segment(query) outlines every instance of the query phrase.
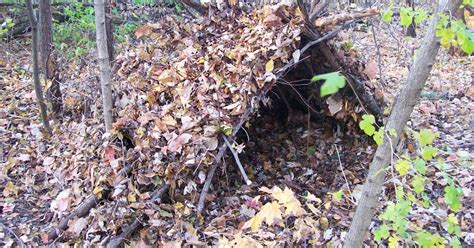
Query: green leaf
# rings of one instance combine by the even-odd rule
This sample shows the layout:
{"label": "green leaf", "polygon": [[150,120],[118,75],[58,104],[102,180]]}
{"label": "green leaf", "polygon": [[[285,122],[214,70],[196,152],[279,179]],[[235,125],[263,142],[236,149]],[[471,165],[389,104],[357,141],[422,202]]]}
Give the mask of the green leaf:
{"label": "green leaf", "polygon": [[403,159],[399,159],[395,165],[395,170],[402,176],[406,175],[407,174],[410,167],[410,161]]}
{"label": "green leaf", "polygon": [[459,226],[457,217],[452,213],[448,216],[446,224],[446,229],[450,235],[451,234],[455,233],[454,234],[459,237],[461,234],[460,226]]}
{"label": "green leaf", "polygon": [[422,158],[427,161],[433,158],[437,155],[438,151],[438,149],[432,146],[424,146],[422,150]]}
{"label": "green leaf", "polygon": [[474,7],[474,0],[463,0],[461,7],[461,8],[465,6],[467,6]]}
{"label": "green leaf", "polygon": [[398,218],[403,218],[407,217],[410,212],[412,209],[411,205],[412,203],[410,201],[406,200],[400,200],[396,205],[396,209],[398,216]]}
{"label": "green leaf", "polygon": [[379,130],[374,133],[373,138],[377,145],[381,145],[383,142],[384,135],[384,131],[383,128],[380,128]]}
{"label": "green leaf", "polygon": [[405,195],[405,193],[403,187],[399,186],[395,188],[396,198],[399,199],[403,199]]}
{"label": "green leaf", "polygon": [[375,128],[373,124],[375,123],[375,117],[372,115],[366,115],[366,114],[362,116],[362,120],[359,124],[359,126],[364,132],[366,134],[370,136],[372,136],[375,132]]}
{"label": "green leaf", "polygon": [[422,129],[419,133],[419,141],[421,146],[429,145],[433,144],[433,142],[436,137],[436,135],[435,134],[430,131],[432,130],[426,129]]}
{"label": "green leaf", "polygon": [[461,43],[461,49],[466,53],[470,55],[470,54],[474,53],[474,41],[472,39],[468,39]]}
{"label": "green leaf", "polygon": [[392,20],[394,12],[393,12],[392,8],[390,8],[386,10],[382,15],[382,21],[386,22],[390,22]]}
{"label": "green leaf", "polygon": [[426,173],[427,169],[425,161],[419,158],[418,157],[415,161],[414,159],[414,167],[416,171],[423,175]]}
{"label": "green leaf", "polygon": [[316,152],[316,148],[314,146],[310,146],[307,148],[307,152],[306,152],[308,156],[313,156]]}
{"label": "green leaf", "polygon": [[320,90],[320,96],[322,97],[336,93],[340,89],[344,87],[345,85],[345,77],[343,76],[338,72],[331,72],[333,73],[328,73],[315,76],[312,78],[312,82],[316,81],[323,80],[325,81],[321,87]]}
{"label": "green leaf", "polygon": [[343,193],[343,191],[341,190],[338,191],[333,193],[334,200],[337,202],[338,202],[342,199]]}
{"label": "green leaf", "polygon": [[423,206],[426,208],[429,208],[431,202],[430,199],[427,194],[423,192],[421,195],[422,195],[423,202]]}
{"label": "green leaf", "polygon": [[383,214],[381,215],[381,219],[384,220],[389,221],[393,221],[397,219],[398,217],[396,209],[394,203],[389,203],[386,208]]}
{"label": "green leaf", "polygon": [[448,48],[454,41],[455,43],[455,34],[451,29],[445,28],[440,28],[442,29],[437,29],[436,34],[437,36],[441,38],[440,41],[440,43],[443,47]]}
{"label": "green leaf", "polygon": [[428,16],[428,12],[426,10],[418,8],[414,13],[414,20],[415,24],[420,24],[426,20],[427,20]]}
{"label": "green leaf", "polygon": [[221,125],[220,127],[220,131],[227,136],[230,136],[231,135],[233,131],[232,127],[225,125]]}
{"label": "green leaf", "polygon": [[425,190],[424,189],[425,181],[426,179],[423,177],[417,175],[413,177],[412,184],[414,191],[418,194]]}
{"label": "green leaf", "polygon": [[441,247],[445,247],[443,246],[445,239],[441,237],[438,233],[432,234],[426,231],[427,230],[423,230],[416,233],[415,234],[417,237],[417,242],[420,247],[424,248]]}
{"label": "green leaf", "polygon": [[413,9],[404,7],[400,9],[400,18],[401,16],[400,24],[406,27],[410,26],[412,23],[412,21],[414,14],[412,11],[412,10]]}
{"label": "green leaf", "polygon": [[436,29],[441,29],[447,27],[447,26],[449,23],[449,18],[446,14],[442,13],[439,15],[440,19],[439,21],[436,25]]}
{"label": "green leaf", "polygon": [[457,237],[453,237],[450,241],[450,246],[453,248],[461,248],[461,243]]}
{"label": "green leaf", "polygon": [[444,188],[444,193],[445,191],[444,197],[445,201],[449,208],[456,212],[459,211],[459,210],[461,206],[460,196],[462,195],[462,190],[451,185],[449,185]]}
{"label": "green leaf", "polygon": [[382,239],[387,239],[389,236],[390,235],[388,226],[386,224],[382,224],[381,226],[374,230],[374,238],[377,242],[378,241]]}

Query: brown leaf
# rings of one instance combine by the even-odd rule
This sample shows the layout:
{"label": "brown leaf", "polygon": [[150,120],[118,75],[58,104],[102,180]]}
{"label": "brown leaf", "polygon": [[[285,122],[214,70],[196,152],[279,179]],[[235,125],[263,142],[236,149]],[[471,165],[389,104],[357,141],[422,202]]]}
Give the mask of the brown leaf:
{"label": "brown leaf", "polygon": [[264,25],[269,28],[276,27],[281,27],[283,24],[281,20],[281,18],[276,15],[272,13],[273,14],[268,15],[263,21]]}
{"label": "brown leaf", "polygon": [[151,35],[149,34],[153,33],[153,28],[147,24],[146,24],[137,28],[135,32],[135,35],[137,39],[142,38],[140,37]]}
{"label": "brown leaf", "polygon": [[183,144],[184,144],[188,143],[192,136],[191,134],[187,133],[183,133],[169,143],[168,148],[169,151],[174,152],[181,152],[181,151]]}
{"label": "brown leaf", "polygon": [[372,80],[376,78],[378,73],[378,66],[377,64],[374,60],[370,60],[366,65],[364,70],[363,72],[367,75],[370,80]]}

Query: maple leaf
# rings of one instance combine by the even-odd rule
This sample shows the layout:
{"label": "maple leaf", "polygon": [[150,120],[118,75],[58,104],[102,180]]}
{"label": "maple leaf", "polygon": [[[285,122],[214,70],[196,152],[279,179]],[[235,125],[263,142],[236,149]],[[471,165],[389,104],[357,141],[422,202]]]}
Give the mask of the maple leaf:
{"label": "maple leaf", "polygon": [[297,217],[301,216],[306,213],[304,209],[301,207],[301,203],[299,201],[295,200],[296,201],[292,201],[284,205],[286,209],[285,212],[285,216],[292,214]]}
{"label": "maple leaf", "polygon": [[278,224],[283,225],[282,213],[280,209],[280,205],[275,201],[273,201],[273,202],[265,204],[257,215],[260,215],[263,220],[267,225],[271,225],[276,222]]}
{"label": "maple leaf", "polygon": [[266,188],[268,187],[262,187],[260,190],[260,191],[265,192],[271,194],[274,199],[279,200],[277,201],[281,204],[284,204],[297,200],[295,197],[293,192],[287,187],[282,191],[279,187],[275,186],[271,189]]}

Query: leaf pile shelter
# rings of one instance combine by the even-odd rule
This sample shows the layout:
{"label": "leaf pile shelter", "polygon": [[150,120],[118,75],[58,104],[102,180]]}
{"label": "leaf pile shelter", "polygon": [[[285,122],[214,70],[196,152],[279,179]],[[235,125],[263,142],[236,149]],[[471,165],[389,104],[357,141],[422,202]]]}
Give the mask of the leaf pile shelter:
{"label": "leaf pile shelter", "polygon": [[[190,19],[171,15],[138,28],[135,34],[139,41],[136,47],[117,56],[118,76],[115,81],[117,119],[114,125],[114,141],[103,146],[100,151],[103,155],[103,167],[98,168],[100,178],[94,181],[92,202],[105,198],[110,199],[98,210],[114,216],[107,224],[107,230],[116,230],[133,216],[135,220],[129,227],[133,230],[144,216],[154,225],[166,227],[170,223],[160,222],[165,211],[157,205],[165,198],[180,205],[188,217],[191,212],[202,212],[205,208],[205,203],[212,199],[210,186],[214,175],[222,164],[222,160],[231,145],[236,162],[240,163],[236,151],[245,151],[247,138],[245,129],[249,127],[251,119],[259,118],[259,110],[276,108],[279,118],[287,118],[293,109],[303,109],[310,112],[312,120],[324,121],[330,119],[343,123],[354,133],[358,132],[357,124],[362,113],[370,113],[381,116],[377,101],[371,96],[374,89],[365,85],[369,78],[361,72],[364,68],[357,58],[357,53],[336,37],[339,31],[354,23],[353,19],[376,14],[374,10],[355,15],[349,13],[315,18],[320,13],[306,10],[304,6],[295,7],[280,4],[249,12],[229,8],[205,17]],[[311,83],[310,79],[315,75],[338,71],[346,78],[347,86],[334,95],[322,98],[319,93],[320,82]],[[119,244],[128,230],[123,230],[116,240]]]}

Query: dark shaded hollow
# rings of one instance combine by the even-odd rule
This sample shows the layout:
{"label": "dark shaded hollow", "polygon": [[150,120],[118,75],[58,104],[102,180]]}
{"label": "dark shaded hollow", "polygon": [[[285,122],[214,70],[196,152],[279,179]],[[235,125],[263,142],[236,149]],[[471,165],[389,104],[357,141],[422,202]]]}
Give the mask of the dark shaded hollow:
{"label": "dark shaded hollow", "polygon": [[[350,161],[358,159],[343,149],[345,142],[350,145],[357,139],[362,139],[362,143],[366,143],[363,137],[346,135],[351,133],[344,122],[326,115],[326,97],[322,98],[318,95],[321,83],[310,81],[314,75],[337,71],[324,61],[324,56],[316,49],[311,50],[309,55],[302,56],[303,60],[291,70],[268,92],[267,96],[270,100],[251,120],[245,130],[240,131],[237,138],[237,143],[246,145],[244,151],[239,154],[239,158],[253,182],[255,187],[279,185],[292,187],[296,191],[308,191],[319,196],[331,191],[333,187],[340,187],[342,182],[338,170],[338,156],[335,152],[321,159],[307,153],[309,147],[313,147],[316,153],[327,154],[333,147],[331,141],[336,135],[340,139],[341,159]],[[218,182],[216,186],[221,188],[224,195],[232,195],[234,191],[244,185],[242,177],[229,150],[225,159],[225,176],[228,182]],[[308,170],[314,170],[314,175],[311,179],[311,185],[304,185],[302,180],[292,180],[286,176],[293,173],[298,178]],[[350,98],[355,97],[347,87],[339,91],[342,96]],[[291,168],[287,166],[287,161],[299,163],[302,168]],[[329,140],[328,144],[321,146],[317,145],[324,139]],[[308,131],[309,138],[298,137]],[[271,164],[271,169],[265,168],[264,163]]]}

